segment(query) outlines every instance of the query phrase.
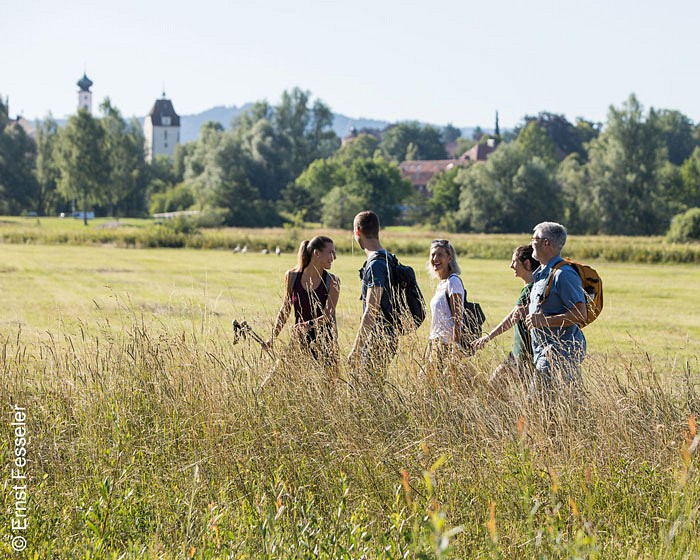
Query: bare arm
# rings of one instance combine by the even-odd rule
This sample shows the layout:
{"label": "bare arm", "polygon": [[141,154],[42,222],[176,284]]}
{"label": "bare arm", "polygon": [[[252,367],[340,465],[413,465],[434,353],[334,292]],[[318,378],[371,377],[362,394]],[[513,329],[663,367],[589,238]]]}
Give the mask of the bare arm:
{"label": "bare arm", "polygon": [[291,271],[287,271],[285,274],[284,283],[284,293],[282,305],[277,315],[271,338],[266,341],[265,346],[268,348],[272,348],[275,339],[276,339],[286,323],[290,313],[292,304],[291,299],[291,287],[290,283]]}
{"label": "bare arm", "polygon": [[332,276],[328,296],[324,310],[324,319],[334,330],[336,327],[336,320],[335,322],[336,309],[339,297],[340,287],[340,279],[336,276]]}
{"label": "bare arm", "polygon": [[546,316],[540,311],[536,313],[527,316],[526,322],[529,329],[534,328],[553,328],[570,326],[585,321],[587,317],[587,308],[585,302],[579,302],[562,314]]}
{"label": "bare arm", "polygon": [[461,336],[463,317],[463,305],[462,294],[458,293],[452,293],[449,298],[453,321],[452,343],[457,346],[459,346]]}
{"label": "bare arm", "polygon": [[527,313],[527,306],[517,306],[517,304],[505,318],[493,329],[487,334],[474,341],[472,344],[473,348],[477,350],[481,349],[492,339],[506,332],[516,324],[517,322],[525,317]]}
{"label": "bare arm", "polygon": [[348,357],[348,362],[352,365],[359,361],[360,354],[375,323],[377,314],[381,311],[381,299],[384,289],[380,286],[372,286],[367,291],[365,309],[363,313],[358,331],[351,351]]}

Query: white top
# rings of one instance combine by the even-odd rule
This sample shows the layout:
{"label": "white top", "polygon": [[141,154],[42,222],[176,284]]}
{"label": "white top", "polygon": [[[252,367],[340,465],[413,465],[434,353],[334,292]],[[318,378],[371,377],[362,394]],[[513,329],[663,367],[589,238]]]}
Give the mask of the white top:
{"label": "white top", "polygon": [[464,288],[462,282],[455,273],[448,278],[439,281],[434,295],[430,302],[431,313],[432,315],[429,339],[439,339],[448,344],[452,339],[452,335],[454,327],[454,322],[446,295],[459,294],[462,296],[462,301],[464,301]]}

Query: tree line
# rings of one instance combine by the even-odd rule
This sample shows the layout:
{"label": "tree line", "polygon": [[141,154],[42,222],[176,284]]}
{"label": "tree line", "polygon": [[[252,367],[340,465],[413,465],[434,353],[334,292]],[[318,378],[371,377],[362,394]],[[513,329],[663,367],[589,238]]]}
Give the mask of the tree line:
{"label": "tree line", "polygon": [[[373,208],[387,224],[425,225],[450,231],[523,232],[544,219],[565,222],[572,233],[638,235],[664,234],[674,216],[700,205],[700,127],[677,110],[645,110],[633,94],[617,108],[611,105],[605,125],[580,119],[571,124],[564,116],[545,112],[524,118],[516,130],[485,134],[478,128],[473,138],[462,138],[459,129],[449,125],[442,128],[411,122],[400,122],[382,131],[358,131],[343,144],[331,128],[333,115],[327,105],[299,88],[284,92],[276,106],[261,100],[225,128],[218,123],[205,123],[197,141],[178,146],[173,160],[159,156],[151,164],[144,160],[144,136],[137,120],[127,121],[107,98],[100,106],[100,117],[79,110],[62,129],[51,116],[38,122],[32,138],[9,114],[0,97],[0,214],[54,215],[61,212],[94,210],[97,215],[145,216],[158,212],[200,209],[200,220],[208,225],[259,226],[314,222],[330,227],[348,227],[357,210]],[[405,160],[448,159],[447,145],[459,155],[476,143],[490,141],[498,146],[486,161],[454,166],[432,178],[423,193],[400,176],[398,163]]]}

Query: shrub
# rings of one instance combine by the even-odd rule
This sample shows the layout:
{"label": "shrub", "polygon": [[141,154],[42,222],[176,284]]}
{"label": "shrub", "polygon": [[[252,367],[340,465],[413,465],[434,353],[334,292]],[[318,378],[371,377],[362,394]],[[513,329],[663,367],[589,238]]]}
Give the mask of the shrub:
{"label": "shrub", "polygon": [[684,243],[695,241],[700,241],[700,208],[692,208],[683,213],[674,217],[666,237],[667,241],[671,242]]}

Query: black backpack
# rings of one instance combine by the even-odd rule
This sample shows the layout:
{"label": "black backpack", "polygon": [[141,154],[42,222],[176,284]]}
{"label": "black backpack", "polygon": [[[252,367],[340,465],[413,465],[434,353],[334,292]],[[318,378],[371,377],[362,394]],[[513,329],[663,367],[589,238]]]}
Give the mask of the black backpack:
{"label": "black backpack", "polygon": [[[413,332],[424,322],[426,315],[426,304],[416,280],[415,272],[412,267],[400,263],[395,255],[388,253],[387,263],[389,268],[389,275],[391,287],[391,316],[384,317],[395,326],[398,333],[404,335]],[[363,278],[367,261],[360,271],[360,277]]]}
{"label": "black backpack", "polygon": [[[479,303],[475,302],[471,302],[466,299],[467,293],[462,281],[460,277],[455,274],[462,284],[464,290],[463,313],[460,337],[460,346],[468,353],[472,353],[471,343],[482,335],[482,328],[485,321],[485,315]],[[451,311],[452,311],[451,301],[446,291],[445,295]]]}
{"label": "black backpack", "polygon": [[394,313],[394,322],[400,334],[408,334],[414,331],[424,322],[426,315],[426,304],[416,280],[416,276],[412,267],[401,264],[395,256],[391,255],[394,261],[390,266],[390,276],[393,292],[392,306]]}

